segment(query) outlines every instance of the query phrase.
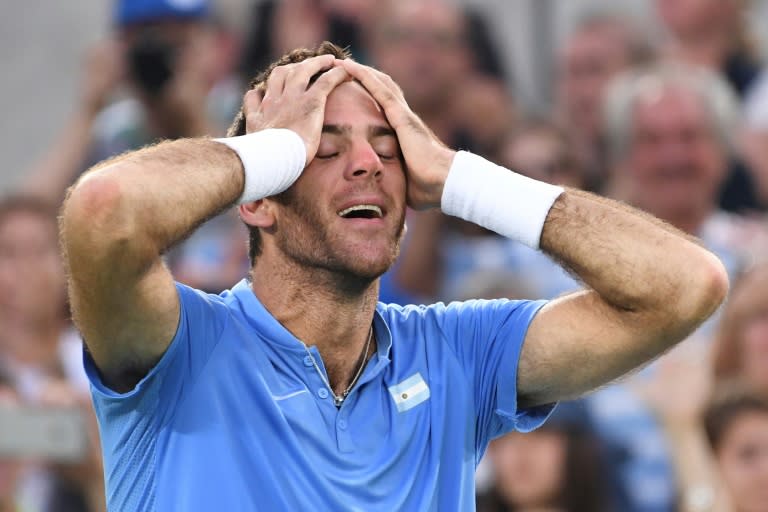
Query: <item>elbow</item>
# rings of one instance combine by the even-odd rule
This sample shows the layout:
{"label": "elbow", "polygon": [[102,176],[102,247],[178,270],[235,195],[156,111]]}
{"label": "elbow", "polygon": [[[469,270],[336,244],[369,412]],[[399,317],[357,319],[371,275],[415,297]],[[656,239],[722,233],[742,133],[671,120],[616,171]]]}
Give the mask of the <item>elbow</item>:
{"label": "elbow", "polygon": [[682,312],[680,320],[690,328],[694,328],[703,322],[715,312],[725,299],[729,290],[729,277],[721,261],[713,253],[705,252],[704,256],[698,264],[692,266],[692,273],[689,286],[684,286],[680,293],[681,308]]}
{"label": "elbow", "polygon": [[61,242],[67,259],[71,260],[75,258],[79,261],[92,263],[126,254],[127,246],[135,239],[133,225],[127,212],[126,201],[120,182],[111,174],[100,170],[86,175],[75,185],[69,191],[63,205],[61,217]]}

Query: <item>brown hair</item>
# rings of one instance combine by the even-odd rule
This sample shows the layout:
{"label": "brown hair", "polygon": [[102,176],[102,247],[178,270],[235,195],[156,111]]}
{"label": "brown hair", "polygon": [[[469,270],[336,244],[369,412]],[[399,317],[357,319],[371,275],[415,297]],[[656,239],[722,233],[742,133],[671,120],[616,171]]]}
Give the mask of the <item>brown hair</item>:
{"label": "brown hair", "polygon": [[762,263],[751,268],[739,278],[723,311],[714,348],[714,372],[716,380],[724,380],[737,378],[741,375],[743,354],[742,339],[742,331],[746,320],[756,313],[768,309],[768,263]]}
{"label": "brown hair", "polygon": [[718,450],[727,431],[732,427],[733,423],[745,414],[752,413],[768,414],[768,400],[748,390],[741,382],[731,382],[727,385],[723,386],[717,390],[704,412],[703,421],[707,438],[713,451]]}
{"label": "brown hair", "polygon": [[[302,48],[293,50],[287,53],[271,64],[263,71],[258,74],[249,84],[249,89],[256,89],[263,93],[268,79],[275,68],[286,65],[300,62],[313,57],[329,54],[340,60],[350,58],[351,54],[347,48],[342,48],[326,40],[313,50]],[[249,234],[249,259],[252,266],[261,252],[261,238],[259,228],[251,226],[247,226]],[[228,137],[244,135],[246,131],[246,119],[242,106],[227,132]],[[310,84],[314,82],[322,71],[310,79]]]}
{"label": "brown hair", "polygon": [[[566,512],[578,512],[582,511],[599,512],[607,510],[608,503],[607,484],[603,476],[605,472],[604,461],[598,439],[581,404],[577,402],[566,403],[543,425],[536,432],[543,433],[547,432],[562,436],[565,440],[566,450],[561,487],[553,505]],[[477,512],[514,512],[519,509],[518,505],[508,502],[497,488],[493,487],[487,494],[477,496]]]}

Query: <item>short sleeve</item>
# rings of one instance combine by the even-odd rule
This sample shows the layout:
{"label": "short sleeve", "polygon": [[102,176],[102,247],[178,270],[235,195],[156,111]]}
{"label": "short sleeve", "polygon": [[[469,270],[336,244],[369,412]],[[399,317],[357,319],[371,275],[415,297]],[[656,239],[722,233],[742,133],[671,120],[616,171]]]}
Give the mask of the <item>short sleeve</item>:
{"label": "short sleeve", "polygon": [[176,282],[177,291],[180,301],[180,315],[176,333],[167,350],[159,361],[133,389],[125,393],[118,393],[105,385],[90,355],[85,351],[84,358],[85,370],[91,384],[92,395],[97,412],[118,414],[130,411],[148,413],[157,408],[158,413],[166,419],[172,414],[175,404],[184,398],[186,392],[195,382],[217,344],[229,318],[229,313],[226,306],[218,296],[207,294]]}
{"label": "short sleeve", "polygon": [[501,299],[497,300],[479,300],[451,303],[442,311],[441,328],[445,341],[451,345],[458,358],[473,391],[477,418],[476,450],[482,454],[490,440],[512,430],[524,432],[530,431],[542,425],[554,408],[555,404],[527,409],[518,409],[517,398],[517,370],[524,339],[531,321],[547,301],[514,301]]}

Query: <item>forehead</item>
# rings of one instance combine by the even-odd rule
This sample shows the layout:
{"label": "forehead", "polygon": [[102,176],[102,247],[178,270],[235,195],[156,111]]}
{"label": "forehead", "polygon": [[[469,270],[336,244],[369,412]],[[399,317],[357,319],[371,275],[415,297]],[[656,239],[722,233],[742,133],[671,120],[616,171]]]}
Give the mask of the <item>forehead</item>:
{"label": "forehead", "polygon": [[407,27],[417,27],[421,29],[440,29],[460,33],[463,27],[463,19],[460,11],[450,4],[434,0],[420,0],[422,1],[396,2],[391,6],[389,21],[392,25]]}
{"label": "forehead", "polygon": [[326,104],[324,124],[345,125],[367,127],[371,125],[390,126],[381,107],[364,87],[357,82],[352,81],[341,84],[329,94]]}
{"label": "forehead", "polygon": [[634,111],[636,121],[642,124],[670,123],[707,125],[711,123],[708,112],[699,96],[693,92],[679,87],[649,87],[636,101]]}

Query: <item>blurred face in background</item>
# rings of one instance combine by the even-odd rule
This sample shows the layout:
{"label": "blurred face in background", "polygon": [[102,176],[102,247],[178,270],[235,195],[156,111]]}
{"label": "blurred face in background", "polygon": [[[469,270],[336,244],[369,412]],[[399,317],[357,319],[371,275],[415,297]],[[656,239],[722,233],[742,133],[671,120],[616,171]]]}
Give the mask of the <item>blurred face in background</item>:
{"label": "blurred face in background", "polygon": [[546,507],[555,505],[559,500],[564,481],[567,450],[567,441],[565,436],[553,431],[541,430],[525,434],[513,432],[495,440],[491,443],[489,451],[494,470],[495,480],[495,488],[506,503],[520,508],[529,507]]}
{"label": "blurred face in background", "polygon": [[438,0],[391,1],[384,12],[383,19],[378,20],[372,36],[371,55],[375,66],[391,76],[403,89],[406,99],[415,111],[423,115],[445,107],[445,103],[460,84],[469,68],[469,53],[466,45],[464,19],[461,11]]}
{"label": "blurred face in background", "polygon": [[544,126],[538,127],[534,126],[512,135],[503,143],[499,159],[500,164],[532,178],[554,184],[577,188],[584,188],[584,177],[565,140],[555,130]]}
{"label": "blurred face in background", "polygon": [[744,411],[734,418],[723,434],[716,452],[718,463],[722,477],[735,506],[734,512],[764,512],[768,503],[768,412]]}
{"label": "blurred face in background", "polygon": [[596,137],[599,132],[601,120],[601,104],[604,90],[610,79],[630,65],[629,35],[622,25],[606,21],[587,25],[571,35],[559,53],[557,62],[558,84],[557,91],[560,115],[568,125],[578,129],[581,136]]}
{"label": "blurred face in background", "polygon": [[33,212],[21,210],[7,213],[0,218],[0,310],[0,324],[6,323],[34,327],[49,325],[63,316],[65,301],[65,283],[57,239],[57,228],[55,220]]}
{"label": "blurred face in background", "polygon": [[768,265],[764,264],[750,270],[736,283],[723,313],[721,331],[716,348],[716,371],[719,378],[726,380],[738,378],[743,380],[752,391],[763,397],[768,397]]}
{"label": "blurred face in background", "polygon": [[718,190],[725,173],[727,164],[725,146],[716,133],[713,118],[708,109],[697,95],[681,88],[649,86],[645,94],[638,99],[633,110],[631,124],[631,137],[626,157],[619,167],[620,178],[625,180],[627,199],[633,204],[686,230],[696,230],[699,226],[680,225],[692,221],[700,222],[714,209]]}

